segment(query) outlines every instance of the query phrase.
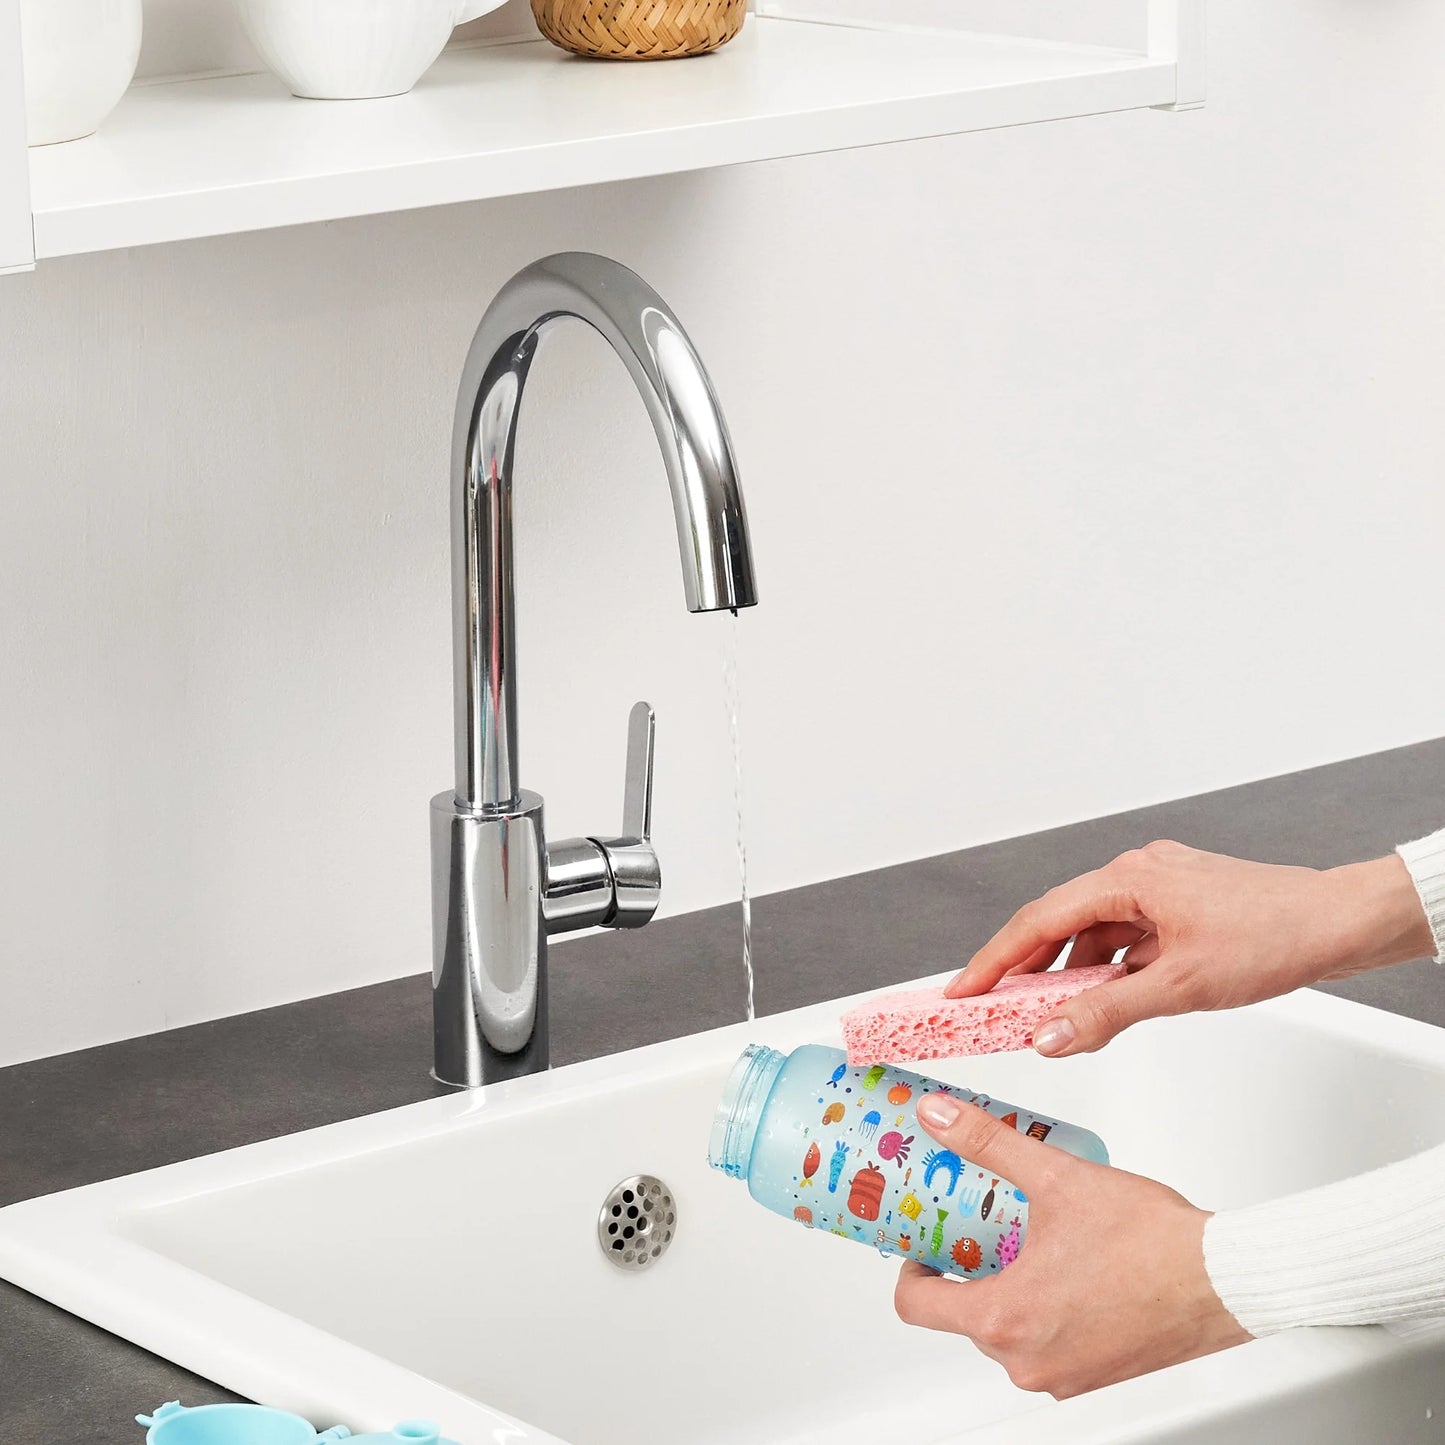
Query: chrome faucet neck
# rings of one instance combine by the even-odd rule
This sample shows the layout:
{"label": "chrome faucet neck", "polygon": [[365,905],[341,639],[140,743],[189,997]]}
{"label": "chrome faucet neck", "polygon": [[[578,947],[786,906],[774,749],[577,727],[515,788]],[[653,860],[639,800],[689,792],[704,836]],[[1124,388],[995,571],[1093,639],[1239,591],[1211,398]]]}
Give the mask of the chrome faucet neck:
{"label": "chrome faucet neck", "polygon": [[617,262],[586,253],[565,253],[538,261],[516,274],[490,304],[473,338],[460,381],[452,448],[452,531],[456,795],[459,805],[478,811],[506,810],[519,797],[513,604],[512,491],[517,420],[526,380],[543,330],[560,318],[573,317],[597,329],[622,359],[645,402],[661,450],[672,494],[687,607],[693,612],[750,606],[756,599],[745,511],[725,421],[703,364],[673,312],[645,282]]}

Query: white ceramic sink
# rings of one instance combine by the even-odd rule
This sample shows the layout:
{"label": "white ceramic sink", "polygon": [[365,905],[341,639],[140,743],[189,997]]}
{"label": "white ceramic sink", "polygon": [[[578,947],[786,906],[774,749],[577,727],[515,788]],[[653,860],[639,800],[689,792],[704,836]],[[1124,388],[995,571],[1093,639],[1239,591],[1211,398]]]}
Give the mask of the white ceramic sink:
{"label": "white ceramic sink", "polygon": [[[841,1001],[179,1164],[0,1209],[0,1275],[229,1388],[329,1424],[378,1429],[406,1416],[433,1415],[461,1445],[696,1445],[1093,1442],[1400,1441],[1437,1438],[1426,1411],[1445,1416],[1445,1331],[1400,1340],[1380,1330],[1309,1331],[1271,1339],[1061,1404],[1019,1392],[965,1341],[905,1328],[890,1308],[897,1263],[770,1215],[704,1162],[710,1115],[726,1072],[744,1043],[832,1042]],[[1445,1031],[1312,993],[1238,1013],[1162,1021],[1135,1029],[1098,1056],[1057,1063],[1020,1053],[935,1066],[931,1073],[1092,1127],[1109,1142],[1116,1164],[1163,1178],[1206,1207],[1246,1203],[1377,1165],[1445,1140]],[[596,1213],[610,1187],[633,1172],[660,1175],[677,1197],[677,1239],[650,1271],[623,1274],[600,1255]]]}

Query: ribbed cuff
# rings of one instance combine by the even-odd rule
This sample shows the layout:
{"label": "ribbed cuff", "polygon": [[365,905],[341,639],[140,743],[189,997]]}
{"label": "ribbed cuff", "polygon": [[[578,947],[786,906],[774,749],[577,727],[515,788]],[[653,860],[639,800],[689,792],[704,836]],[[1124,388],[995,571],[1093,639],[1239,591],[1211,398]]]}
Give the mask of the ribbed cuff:
{"label": "ribbed cuff", "polygon": [[1265,1204],[1214,1214],[1204,1230],[1205,1265],[1214,1289],[1242,1327],[1256,1337],[1302,1326],[1401,1322],[1445,1318],[1445,1148],[1439,1148],[1383,1169]]}
{"label": "ribbed cuff", "polygon": [[1438,962],[1445,963],[1445,828],[1438,832],[1413,842],[1400,845],[1396,851],[1406,865],[1430,924]]}

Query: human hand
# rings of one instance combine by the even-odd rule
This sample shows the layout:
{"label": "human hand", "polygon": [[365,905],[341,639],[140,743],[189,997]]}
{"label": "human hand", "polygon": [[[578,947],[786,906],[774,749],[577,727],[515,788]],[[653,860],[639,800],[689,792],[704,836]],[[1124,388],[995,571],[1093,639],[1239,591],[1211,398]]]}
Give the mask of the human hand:
{"label": "human hand", "polygon": [[998,1275],[967,1281],[938,1274],[914,1260],[904,1263],[895,1292],[895,1308],[903,1322],[968,1336],[983,1353],[1003,1364],[1015,1386],[1064,1398],[1223,1349],[1251,1339],[1216,1295],[1205,1270],[1202,1239],[1207,1214],[1161,1183],[1083,1160],[1019,1133],[976,1106],[946,1094],[930,1094],[918,1103],[918,1122],[947,1149],[1022,1188],[1028,1198],[1027,1232],[1019,1257]]}
{"label": "human hand", "polygon": [[1021,909],[944,989],[949,997],[975,996],[992,988],[1004,975],[1050,968],[1072,936],[1068,967],[1106,962],[1122,948],[1129,975],[1090,989],[1065,1004],[1035,1031],[1033,1045],[1041,1053],[1057,1056],[1095,1051],[1131,1024],[1155,1016],[1234,1007],[1280,995],[1322,979],[1335,979],[1433,952],[1429,923],[1405,865],[1398,856],[1323,871],[1250,862],[1162,841],[1120,856],[1105,867],[1062,884]]}

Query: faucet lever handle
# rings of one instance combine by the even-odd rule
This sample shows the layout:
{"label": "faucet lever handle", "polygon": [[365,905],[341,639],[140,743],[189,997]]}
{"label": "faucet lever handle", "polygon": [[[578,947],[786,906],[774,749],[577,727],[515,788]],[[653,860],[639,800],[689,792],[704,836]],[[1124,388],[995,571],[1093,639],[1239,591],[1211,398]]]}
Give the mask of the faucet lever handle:
{"label": "faucet lever handle", "polygon": [[651,841],[655,717],[651,705],[642,700],[634,705],[629,716],[622,833],[617,836],[587,836],[551,842],[546,847],[546,879],[541,902],[548,933],[565,932],[587,927],[634,928],[644,926],[657,910],[661,888],[660,864]]}
{"label": "faucet lever handle", "polygon": [[653,709],[645,700],[633,705],[629,716],[622,833],[620,837],[593,840],[604,852],[613,887],[613,907],[603,926],[615,928],[636,928],[648,923],[657,908],[661,889],[660,863],[651,842],[655,720]]}
{"label": "faucet lever handle", "polygon": [[630,710],[627,743],[622,832],[622,837],[650,843],[652,826],[652,806],[655,745],[655,712],[647,701],[637,701]]}

